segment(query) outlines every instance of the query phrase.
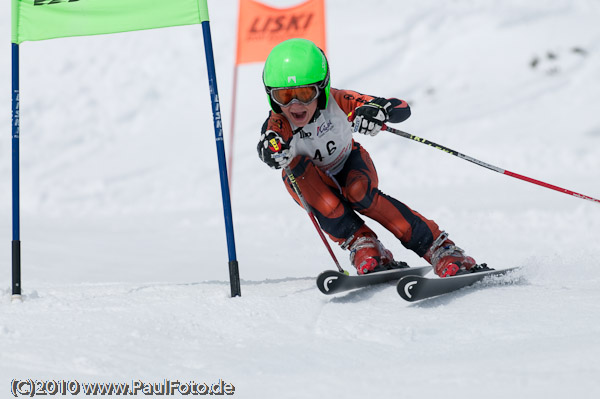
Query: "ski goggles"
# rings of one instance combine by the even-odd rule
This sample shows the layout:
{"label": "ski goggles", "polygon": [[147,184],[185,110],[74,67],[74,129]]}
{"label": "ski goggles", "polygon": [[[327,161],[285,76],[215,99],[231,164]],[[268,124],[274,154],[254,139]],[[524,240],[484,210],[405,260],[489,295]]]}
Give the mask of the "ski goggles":
{"label": "ski goggles", "polygon": [[273,101],[280,106],[286,107],[295,101],[307,105],[313,102],[319,96],[319,87],[315,84],[305,86],[286,88],[274,88],[270,89],[270,94]]}

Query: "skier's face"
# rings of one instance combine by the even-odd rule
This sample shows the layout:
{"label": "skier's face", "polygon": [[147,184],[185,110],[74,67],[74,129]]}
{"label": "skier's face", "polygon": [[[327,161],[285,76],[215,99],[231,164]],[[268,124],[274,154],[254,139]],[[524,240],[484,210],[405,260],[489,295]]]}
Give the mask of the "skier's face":
{"label": "skier's face", "polygon": [[289,105],[281,108],[283,113],[287,118],[291,122],[298,127],[304,127],[312,118],[316,110],[317,106],[317,102],[316,100],[307,105],[297,102],[293,102]]}

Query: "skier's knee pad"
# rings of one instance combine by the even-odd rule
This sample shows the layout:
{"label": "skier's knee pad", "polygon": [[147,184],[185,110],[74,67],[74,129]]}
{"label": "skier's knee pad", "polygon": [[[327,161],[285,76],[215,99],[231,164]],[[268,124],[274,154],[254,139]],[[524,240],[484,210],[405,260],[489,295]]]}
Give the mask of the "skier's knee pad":
{"label": "skier's knee pad", "polygon": [[367,175],[357,173],[353,176],[349,176],[347,184],[344,190],[346,198],[351,204],[354,209],[359,210],[364,210],[369,208],[372,204],[376,194],[377,194],[377,189],[371,186],[371,180]]}
{"label": "skier's knee pad", "polygon": [[[341,218],[347,211],[342,203],[341,199],[332,186],[325,181],[328,177],[321,173],[313,163],[305,157],[301,157],[306,159],[303,159],[298,162],[292,172],[303,196],[306,201],[317,213],[326,218]],[[282,176],[287,189],[290,194],[299,205],[302,205],[300,200],[288,176],[284,171]]]}

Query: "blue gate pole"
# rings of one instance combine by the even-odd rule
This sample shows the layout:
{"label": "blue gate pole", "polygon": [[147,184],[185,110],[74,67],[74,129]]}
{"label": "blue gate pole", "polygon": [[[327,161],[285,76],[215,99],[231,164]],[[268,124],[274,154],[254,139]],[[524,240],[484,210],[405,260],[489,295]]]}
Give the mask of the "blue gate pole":
{"label": "blue gate pole", "polygon": [[21,259],[20,236],[20,195],[19,184],[20,180],[19,159],[19,143],[20,121],[19,77],[19,45],[15,43],[12,43],[12,199],[13,221],[12,258],[12,291],[13,299],[20,298],[21,292]]}
{"label": "blue gate pole", "polygon": [[229,261],[229,268],[231,291],[231,297],[241,296],[239,270],[236,254],[231,205],[228,174],[225,153],[221,115],[217,84],[211,35],[209,21],[202,21],[202,25],[208,77],[212,108],[219,169],[226,231]]}

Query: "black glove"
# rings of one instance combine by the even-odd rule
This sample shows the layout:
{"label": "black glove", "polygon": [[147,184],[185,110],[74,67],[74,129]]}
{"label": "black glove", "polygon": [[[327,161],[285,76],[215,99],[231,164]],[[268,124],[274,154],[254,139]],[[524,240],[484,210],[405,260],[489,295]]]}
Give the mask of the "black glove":
{"label": "black glove", "polygon": [[261,138],[257,146],[257,149],[260,159],[273,169],[279,169],[287,167],[293,159],[292,151],[288,143],[285,143],[282,137],[274,131],[269,130],[261,135]]}
{"label": "black glove", "polygon": [[384,98],[375,98],[354,110],[352,124],[355,133],[357,132],[374,136],[380,131],[382,127],[389,119],[389,111],[392,106],[391,102]]}

